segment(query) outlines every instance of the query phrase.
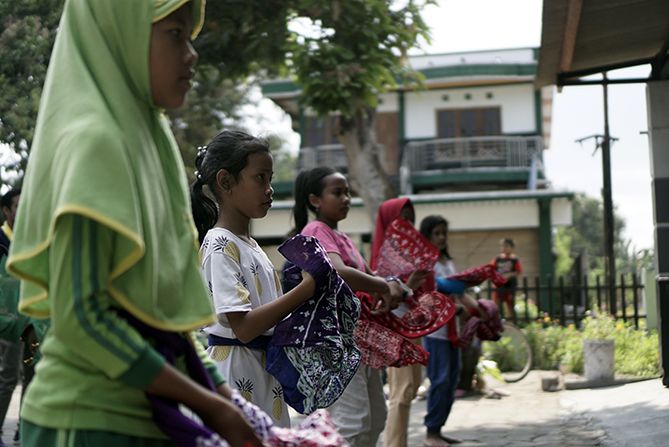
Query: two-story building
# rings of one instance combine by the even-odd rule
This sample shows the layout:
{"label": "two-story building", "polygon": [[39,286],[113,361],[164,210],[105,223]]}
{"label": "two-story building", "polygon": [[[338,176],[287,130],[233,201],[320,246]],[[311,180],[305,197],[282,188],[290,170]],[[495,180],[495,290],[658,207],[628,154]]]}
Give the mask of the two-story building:
{"label": "two-story building", "polygon": [[[411,66],[425,76],[422,88],[403,86],[380,97],[376,127],[377,137],[383,148],[382,160],[384,168],[402,195],[410,196],[415,205],[417,225],[426,214],[441,214],[450,224],[449,246],[456,265],[461,269],[490,261],[498,252],[500,238],[512,237],[528,277],[545,276],[553,273],[552,232],[554,226],[571,224],[571,192],[551,190],[543,165],[543,151],[548,149],[550,134],[552,89],[536,90],[534,84],[538,53],[536,48],[414,56],[410,58]],[[264,82],[262,92],[291,115],[294,127],[301,135],[298,170],[321,165],[335,166],[343,172],[347,171],[345,154],[336,137],[336,116],[320,118],[299,105],[300,88],[294,83],[286,79]],[[291,226],[291,200],[278,200],[266,219],[254,221],[252,231],[255,237],[267,246],[276,245]],[[354,206],[341,228],[360,242],[364,252],[373,227],[359,200],[354,200]],[[276,185],[276,195],[288,199],[292,188],[291,182]]]}

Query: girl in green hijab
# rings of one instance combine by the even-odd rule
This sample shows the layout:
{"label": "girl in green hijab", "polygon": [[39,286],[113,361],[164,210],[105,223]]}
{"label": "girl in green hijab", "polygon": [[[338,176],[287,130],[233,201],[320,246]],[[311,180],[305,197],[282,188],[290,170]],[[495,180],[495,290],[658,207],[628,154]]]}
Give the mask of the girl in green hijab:
{"label": "girl in green hijab", "polygon": [[190,43],[202,27],[204,0],[66,0],[44,87],[7,269],[22,280],[19,310],[33,317],[51,318],[51,327],[41,346],[43,358],[22,405],[22,446],[173,446],[152,419],[151,407],[145,393],[181,403],[192,409],[206,424],[234,446],[258,446],[262,445],[239,411],[227,398],[230,391],[211,363],[206,367],[220,394],[208,391],[169,364],[135,327],[141,325],[189,339],[192,330],[215,321],[198,267],[196,234],[190,213],[185,176],[176,144],[161,110],[180,107],[189,89],[197,56]]}

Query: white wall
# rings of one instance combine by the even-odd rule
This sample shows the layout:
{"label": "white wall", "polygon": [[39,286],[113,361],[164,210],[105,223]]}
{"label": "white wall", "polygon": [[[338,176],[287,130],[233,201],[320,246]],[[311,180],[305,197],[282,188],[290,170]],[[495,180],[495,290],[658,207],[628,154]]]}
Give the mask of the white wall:
{"label": "white wall", "polygon": [[[517,199],[513,200],[488,200],[465,202],[435,202],[421,203],[415,200],[414,205],[417,224],[427,215],[436,214],[444,216],[449,222],[450,228],[455,231],[460,230],[464,231],[533,228],[539,228],[539,218],[538,207],[536,199]],[[292,228],[291,211],[292,201],[277,201],[275,207],[270,210],[267,217],[251,221],[251,233],[255,238],[270,237],[282,237]],[[368,215],[365,208],[361,206],[352,206],[347,219],[341,222],[340,230],[352,235],[371,233],[373,229]],[[565,198],[556,198],[551,201],[551,218],[553,225],[572,225],[571,202]]]}
{"label": "white wall", "polygon": [[[417,138],[434,138],[437,134],[437,122],[436,111],[442,109],[452,109],[493,107],[497,106],[501,107],[502,133],[531,133],[537,131],[536,126],[533,85],[525,84],[502,86],[476,87],[433,90],[406,93],[406,137],[410,139]],[[492,99],[485,98],[488,92],[493,94]],[[471,94],[471,99],[465,100],[466,93]],[[447,102],[442,98],[443,94],[449,96]]]}

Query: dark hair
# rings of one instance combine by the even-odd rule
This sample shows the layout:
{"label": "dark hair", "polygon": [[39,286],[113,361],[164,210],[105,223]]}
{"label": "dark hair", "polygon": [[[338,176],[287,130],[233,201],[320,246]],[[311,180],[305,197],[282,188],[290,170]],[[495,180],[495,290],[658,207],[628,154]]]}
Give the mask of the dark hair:
{"label": "dark hair", "polygon": [[214,226],[218,218],[218,205],[208,197],[203,188],[206,185],[217,201],[220,201],[216,185],[216,175],[222,169],[226,169],[236,181],[241,171],[246,167],[249,155],[260,153],[270,153],[269,145],[266,140],[254,137],[245,132],[238,130],[224,130],[214,137],[208,145],[199,149],[195,160],[196,178],[191,187],[191,197],[193,218],[198,231],[200,243],[202,242],[208,230]]}
{"label": "dark hair", "polygon": [[21,194],[21,190],[20,188],[16,188],[10,190],[1,197],[0,202],[0,207],[5,208],[11,208],[13,198],[20,195]]}
{"label": "dark hair", "polygon": [[317,167],[310,170],[300,172],[295,180],[294,193],[295,204],[293,210],[293,214],[295,222],[295,228],[293,231],[294,234],[301,232],[308,222],[308,209],[316,214],[316,210],[309,201],[309,195],[313,194],[317,196],[321,195],[325,186],[323,179],[328,176],[339,172],[334,169],[329,167]]}
{"label": "dark hair", "polygon": [[505,238],[501,240],[502,244],[506,244],[513,248],[515,248],[515,244],[513,239],[509,238]]}
{"label": "dark hair", "polygon": [[[447,220],[441,216],[437,215],[431,215],[424,217],[420,224],[419,230],[422,235],[428,239],[430,239],[433,231],[438,225],[445,225],[447,230],[449,225]],[[448,245],[440,252],[445,255],[448,260],[452,259],[448,250]]]}

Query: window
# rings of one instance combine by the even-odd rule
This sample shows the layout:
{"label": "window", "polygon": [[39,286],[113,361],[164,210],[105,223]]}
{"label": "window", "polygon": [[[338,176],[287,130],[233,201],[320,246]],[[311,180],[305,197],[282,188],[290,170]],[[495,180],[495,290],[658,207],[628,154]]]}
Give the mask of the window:
{"label": "window", "polygon": [[452,109],[444,110],[437,110],[437,138],[457,138],[481,136],[492,136],[501,134],[501,111],[499,107],[491,108]]}

